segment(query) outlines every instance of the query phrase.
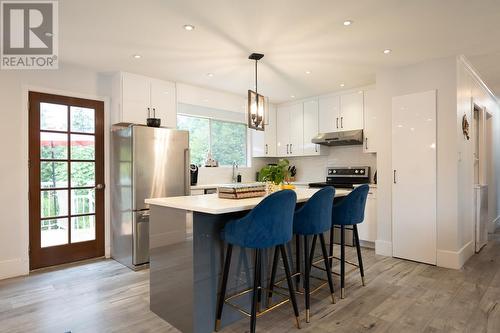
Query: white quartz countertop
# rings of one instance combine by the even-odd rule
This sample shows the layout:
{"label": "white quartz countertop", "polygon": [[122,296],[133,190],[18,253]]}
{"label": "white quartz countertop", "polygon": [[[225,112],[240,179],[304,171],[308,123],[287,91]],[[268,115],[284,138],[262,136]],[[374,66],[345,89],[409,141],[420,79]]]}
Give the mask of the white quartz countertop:
{"label": "white quartz countertop", "polygon": [[[262,201],[264,197],[251,198],[245,199],[226,199],[218,198],[218,194],[209,194],[207,195],[170,197],[162,198],[152,198],[144,200],[147,204],[184,210],[189,211],[201,212],[211,214],[220,214],[236,212],[249,210],[253,208]],[[294,190],[297,195],[297,202],[305,202],[320,189],[298,188]],[[337,189],[335,195],[337,197],[346,196],[351,190]]]}

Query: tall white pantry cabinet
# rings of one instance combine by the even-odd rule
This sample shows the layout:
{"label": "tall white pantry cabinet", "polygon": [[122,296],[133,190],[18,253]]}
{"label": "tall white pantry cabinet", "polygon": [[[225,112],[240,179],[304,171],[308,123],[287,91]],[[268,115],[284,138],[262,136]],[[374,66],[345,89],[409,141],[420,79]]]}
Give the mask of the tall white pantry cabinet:
{"label": "tall white pantry cabinet", "polygon": [[436,264],[437,250],[436,238],[437,232],[437,206],[437,152],[436,141],[437,137],[436,112],[436,90],[393,97],[392,102],[392,204],[393,256],[430,264]]}

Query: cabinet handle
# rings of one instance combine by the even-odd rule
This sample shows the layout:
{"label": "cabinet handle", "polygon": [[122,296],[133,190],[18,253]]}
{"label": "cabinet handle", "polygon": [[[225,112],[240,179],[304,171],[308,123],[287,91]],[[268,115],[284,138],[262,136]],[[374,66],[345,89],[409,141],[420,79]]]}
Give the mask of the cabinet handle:
{"label": "cabinet handle", "polygon": [[156,118],[156,108],[153,108],[153,118]]}
{"label": "cabinet handle", "polygon": [[395,185],[397,182],[396,174],[397,172],[395,169],[393,172],[393,181]]}
{"label": "cabinet handle", "polygon": [[289,144],[286,145],[287,149],[287,154],[289,154]]}
{"label": "cabinet handle", "polygon": [[290,144],[290,154],[292,154],[292,144]]}
{"label": "cabinet handle", "polygon": [[147,117],[150,118],[151,114],[151,108],[149,107],[147,108],[148,114],[147,112]]}
{"label": "cabinet handle", "polygon": [[343,117],[341,117],[341,128],[343,128]]}
{"label": "cabinet handle", "polygon": [[368,138],[365,138],[365,149],[368,150]]}
{"label": "cabinet handle", "polygon": [[318,145],[315,145],[315,152],[318,152]]}
{"label": "cabinet handle", "polygon": [[267,156],[268,152],[268,144],[265,144],[265,153]]}
{"label": "cabinet handle", "polygon": [[339,126],[339,119],[337,116],[336,121],[336,127],[338,130]]}

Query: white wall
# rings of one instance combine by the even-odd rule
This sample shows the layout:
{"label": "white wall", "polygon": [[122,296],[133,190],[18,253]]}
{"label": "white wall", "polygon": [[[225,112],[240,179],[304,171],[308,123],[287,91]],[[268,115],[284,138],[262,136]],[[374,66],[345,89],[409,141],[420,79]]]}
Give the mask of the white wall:
{"label": "white wall", "polygon": [[489,121],[491,133],[490,144],[488,148],[487,169],[485,182],[488,186],[488,218],[492,232],[499,215],[499,199],[498,194],[500,183],[495,175],[500,175],[500,109],[496,99],[492,95],[465,58],[460,57],[457,62],[457,112],[456,116],[457,128],[458,164],[458,190],[457,194],[458,204],[458,236],[459,246],[464,246],[470,242],[474,242],[474,197],[473,186],[474,182],[473,145],[473,140],[466,140],[461,129],[462,118],[464,113],[472,124],[473,104],[486,109],[492,116]]}
{"label": "white wall", "polygon": [[[28,253],[28,125],[27,93],[28,89],[36,91],[57,93],[72,96],[104,100],[106,117],[108,119],[109,102],[107,98],[110,94],[108,78],[95,72],[78,67],[60,64],[60,70],[16,70],[0,72],[0,150],[3,156],[0,166],[0,210],[2,214],[0,221],[0,279],[28,273],[29,266]],[[106,214],[107,221],[106,232],[109,236],[109,210]],[[106,243],[106,252],[109,253],[109,243]],[[109,179],[108,171],[105,179]],[[106,192],[107,199],[110,193]]]}
{"label": "white wall", "polygon": [[[391,206],[392,178],[391,107],[392,97],[407,94],[437,89],[437,266],[453,268],[460,268],[473,253],[473,199],[472,184],[473,180],[472,149],[470,142],[464,141],[461,131],[461,118],[465,112],[471,120],[471,97],[481,106],[486,106],[495,116],[492,126],[494,130],[493,142],[498,142],[500,131],[498,116],[498,106],[493,98],[487,94],[484,88],[476,82],[471,72],[467,70],[455,56],[404,67],[379,71],[376,78],[380,132],[380,139],[377,156],[378,178],[378,232],[375,252],[385,255],[392,255],[392,217]],[[491,204],[490,219],[494,219],[498,214],[498,199],[496,195],[498,186],[493,175],[500,171],[499,160],[500,153],[498,147],[492,147],[493,158],[491,163],[495,171],[490,173],[492,187],[489,194]],[[418,204],[418,197],[425,194],[415,193],[415,204]],[[409,158],[411,155],[411,147],[409,147]]]}
{"label": "white wall", "polygon": [[[456,57],[445,58],[405,67],[385,70],[378,72],[376,78],[380,132],[377,160],[378,172],[378,238],[376,244],[376,251],[381,254],[392,255],[392,214],[391,209],[392,193],[392,138],[391,129],[392,97],[401,95],[437,89],[437,233],[438,265],[441,265],[439,253],[444,250],[446,254],[454,254],[460,249],[457,237],[457,204],[456,195],[457,191],[456,134]],[[418,204],[418,197],[425,194],[415,193],[415,204]],[[411,147],[408,147],[410,157]]]}

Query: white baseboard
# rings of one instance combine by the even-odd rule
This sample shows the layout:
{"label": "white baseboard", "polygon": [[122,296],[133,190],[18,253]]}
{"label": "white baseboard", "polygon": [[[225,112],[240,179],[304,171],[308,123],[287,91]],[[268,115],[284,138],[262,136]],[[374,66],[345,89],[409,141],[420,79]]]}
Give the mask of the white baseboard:
{"label": "white baseboard", "polygon": [[392,252],[392,242],[381,240],[376,240],[375,243],[375,253],[378,255],[388,256],[392,257],[393,253]]}
{"label": "white baseboard", "polygon": [[492,221],[491,221],[489,226],[488,227],[488,232],[491,233],[495,233],[496,231],[500,226],[500,216],[498,216]]}
{"label": "white baseboard", "polygon": [[457,269],[461,269],[465,263],[474,253],[474,241],[470,241],[459,250],[457,251],[437,250],[437,266],[446,268]]}
{"label": "white baseboard", "polygon": [[12,259],[0,261],[0,280],[29,274],[29,259],[17,258],[16,259]]}
{"label": "white baseboard", "polygon": [[111,258],[111,248],[110,246],[106,246],[105,249],[105,258],[109,258],[107,259]]}

